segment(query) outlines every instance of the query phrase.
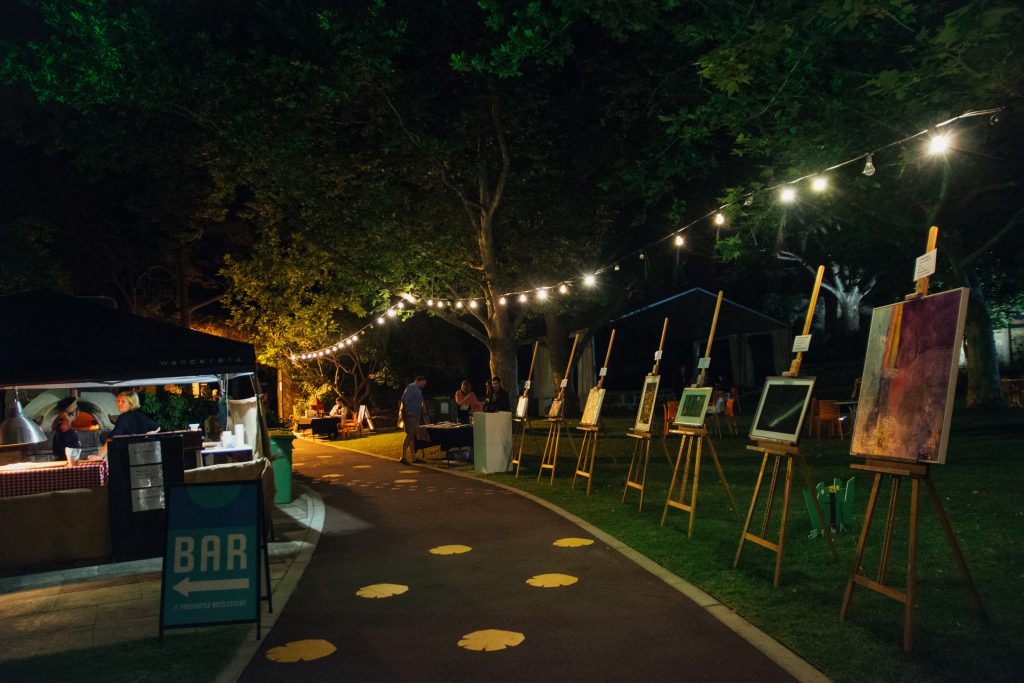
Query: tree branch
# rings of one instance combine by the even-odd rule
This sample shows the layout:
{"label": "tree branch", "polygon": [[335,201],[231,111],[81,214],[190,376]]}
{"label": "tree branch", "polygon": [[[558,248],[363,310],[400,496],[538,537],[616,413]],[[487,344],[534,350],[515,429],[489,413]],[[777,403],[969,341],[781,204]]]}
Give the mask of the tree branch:
{"label": "tree branch", "polygon": [[978,258],[990,251],[997,242],[1024,220],[1024,207],[1020,207],[1013,215],[1005,225],[988,239],[983,245],[967,256],[961,259],[957,267],[962,271],[969,269]]}

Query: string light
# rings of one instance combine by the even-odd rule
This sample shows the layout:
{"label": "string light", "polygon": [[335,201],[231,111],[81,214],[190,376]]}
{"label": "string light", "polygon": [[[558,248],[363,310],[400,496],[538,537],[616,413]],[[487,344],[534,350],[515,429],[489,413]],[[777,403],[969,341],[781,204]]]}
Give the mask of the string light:
{"label": "string light", "polygon": [[[903,145],[919,137],[928,135],[925,150],[930,155],[944,154],[950,150],[953,139],[951,134],[940,130],[960,120],[981,116],[991,117],[988,122],[995,125],[1002,108],[968,111],[928,128],[880,146],[842,162],[795,179],[750,191],[738,199],[702,216],[664,236],[618,259],[611,267],[616,272],[621,270],[620,263],[633,255],[642,261],[646,259],[645,250],[671,237],[677,246],[682,247],[685,241],[682,233],[701,222],[710,218],[715,226],[720,227],[728,222],[722,210],[741,202],[743,206],[748,207],[754,205],[754,195],[778,191],[778,200],[783,203],[793,203],[797,198],[796,184],[809,179],[811,189],[816,192],[823,192],[828,189],[827,173],[857,162],[863,159],[864,165],[861,174],[869,177],[875,174],[874,154],[891,147]],[[292,361],[318,358],[341,349],[343,345],[348,346],[374,325],[370,322],[343,342],[316,351],[288,356]],[[534,293],[542,301],[548,299],[547,290],[554,286],[544,286],[500,295],[497,302],[500,307],[508,304],[508,296],[515,294],[519,303],[528,303],[528,294]],[[596,275],[609,267],[605,266],[594,273],[582,276],[580,280],[585,287],[595,287]],[[397,317],[396,309],[404,310],[404,303],[400,301],[385,310],[386,317]],[[557,285],[557,292],[567,294],[570,286],[577,278],[572,278]],[[444,309],[445,301],[427,298],[426,307]],[[398,296],[403,300],[415,305],[418,301],[414,294],[402,291]],[[382,325],[387,321],[383,315],[376,318],[377,325]],[[477,300],[469,299],[469,308],[477,308]],[[454,305],[461,310],[464,301],[459,300]]]}

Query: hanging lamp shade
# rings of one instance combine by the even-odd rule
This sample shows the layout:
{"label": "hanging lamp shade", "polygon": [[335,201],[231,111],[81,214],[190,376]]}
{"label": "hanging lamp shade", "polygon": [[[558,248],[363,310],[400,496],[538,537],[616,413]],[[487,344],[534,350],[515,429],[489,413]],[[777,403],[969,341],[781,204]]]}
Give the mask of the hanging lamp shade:
{"label": "hanging lamp shade", "polygon": [[14,414],[0,424],[0,445],[4,446],[40,443],[46,440],[44,432],[35,422],[24,416],[19,399],[15,398],[14,405]]}

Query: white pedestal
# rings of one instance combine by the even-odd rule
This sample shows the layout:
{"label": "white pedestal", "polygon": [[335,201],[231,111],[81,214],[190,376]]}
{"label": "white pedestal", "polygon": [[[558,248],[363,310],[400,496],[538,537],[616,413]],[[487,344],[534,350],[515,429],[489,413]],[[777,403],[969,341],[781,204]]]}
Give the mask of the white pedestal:
{"label": "white pedestal", "polygon": [[473,415],[474,447],[474,470],[483,473],[502,472],[506,469],[512,445],[512,412],[485,413],[478,412]]}

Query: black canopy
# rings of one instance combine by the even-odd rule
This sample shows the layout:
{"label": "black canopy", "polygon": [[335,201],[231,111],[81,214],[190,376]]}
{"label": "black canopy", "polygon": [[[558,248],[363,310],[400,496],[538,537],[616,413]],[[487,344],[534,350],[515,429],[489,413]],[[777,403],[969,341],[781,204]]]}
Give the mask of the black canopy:
{"label": "black canopy", "polygon": [[207,381],[216,375],[253,373],[257,367],[253,345],[195,331],[121,311],[92,299],[74,297],[47,290],[0,297],[0,386],[115,386],[121,384],[153,384],[189,381]]}

